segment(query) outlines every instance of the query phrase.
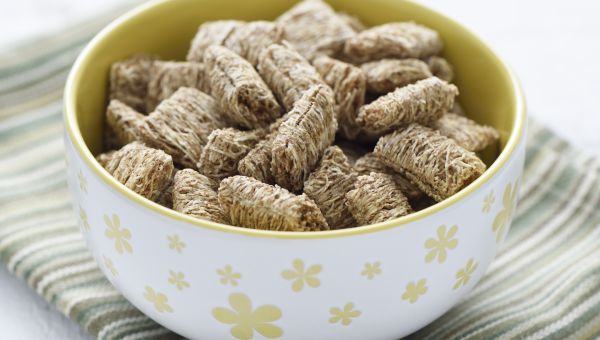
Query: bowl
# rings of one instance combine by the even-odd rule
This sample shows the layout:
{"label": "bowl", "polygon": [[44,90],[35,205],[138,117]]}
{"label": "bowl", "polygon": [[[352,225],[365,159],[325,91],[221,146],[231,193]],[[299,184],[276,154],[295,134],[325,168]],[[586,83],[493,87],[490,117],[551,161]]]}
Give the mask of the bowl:
{"label": "bowl", "polygon": [[402,337],[428,324],[461,300],[484,274],[510,227],[524,162],[525,108],[520,86],[510,69],[488,46],[463,26],[437,12],[412,1],[398,0],[351,1],[333,0],[328,2],[335,8],[358,16],[369,26],[395,21],[412,20],[439,30],[445,42],[444,56],[455,66],[457,84],[461,90],[460,101],[473,119],[497,128],[502,134],[496,158],[486,156],[490,167],[481,177],[451,198],[408,216],[382,223],[350,229],[308,233],[261,231],[223,225],[186,216],[144,199],[113,179],[93,158],[100,150],[110,64],[137,52],[155,53],[166,59],[183,59],[199,24],[205,21],[230,18],[247,20],[272,19],[293,5],[293,0],[164,0],[147,3],[125,14],[102,30],[87,46],[76,61],[66,85],[64,119],[70,190],[73,194],[75,211],[88,246],[105,275],[126,298],[149,317],[185,337],[208,339],[238,338],[335,339],[389,339]]}

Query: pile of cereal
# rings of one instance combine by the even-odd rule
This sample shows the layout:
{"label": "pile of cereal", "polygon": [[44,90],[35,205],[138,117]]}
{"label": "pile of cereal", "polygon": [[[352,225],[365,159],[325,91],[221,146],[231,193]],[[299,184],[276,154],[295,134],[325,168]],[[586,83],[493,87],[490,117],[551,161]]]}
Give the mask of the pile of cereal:
{"label": "pile of cereal", "polygon": [[137,55],[112,65],[110,77],[110,102],[106,110],[105,153],[96,156],[103,167],[124,185],[146,198],[190,216],[240,227],[282,231],[316,231],[356,227],[401,217],[445,199],[461,190],[487,169],[476,153],[497,142],[498,131],[465,118],[455,98],[458,94],[450,64],[440,56],[443,44],[437,32],[412,22],[391,23],[367,28],[355,17],[336,12],[321,0],[308,0],[298,4],[272,22],[224,20],[202,23],[191,45],[186,61],[163,61],[148,55]]}

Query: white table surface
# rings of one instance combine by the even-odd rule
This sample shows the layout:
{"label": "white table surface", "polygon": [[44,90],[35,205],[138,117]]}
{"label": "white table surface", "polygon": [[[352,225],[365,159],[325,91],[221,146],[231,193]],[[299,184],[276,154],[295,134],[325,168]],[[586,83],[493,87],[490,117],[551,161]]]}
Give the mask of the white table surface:
{"label": "white table surface", "polygon": [[[597,17],[600,7],[600,2],[588,0],[559,1],[555,0],[503,0],[487,1],[465,0],[421,0],[431,6],[438,8],[470,27],[491,44],[512,66],[522,80],[531,114],[552,128],[574,144],[594,154],[600,155],[600,90],[597,79],[600,74],[600,22]],[[5,268],[0,268],[0,329],[5,339],[85,339],[89,338],[74,324],[61,315],[21,282],[10,275]],[[64,26],[124,2],[123,0],[1,0],[0,5],[0,51],[21,40],[60,30]]]}

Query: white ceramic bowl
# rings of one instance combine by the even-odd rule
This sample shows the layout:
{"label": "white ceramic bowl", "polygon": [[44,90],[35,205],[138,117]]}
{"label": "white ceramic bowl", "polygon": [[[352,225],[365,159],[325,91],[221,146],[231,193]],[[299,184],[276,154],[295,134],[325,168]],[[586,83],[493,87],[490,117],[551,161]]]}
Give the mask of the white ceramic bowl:
{"label": "white ceramic bowl", "polygon": [[322,339],[393,339],[409,334],[431,322],[449,309],[471,290],[484,273],[510,226],[524,160],[524,104],[519,86],[511,72],[491,50],[471,33],[450,19],[410,1],[331,1],[335,7],[357,15],[369,24],[412,19],[439,30],[446,43],[445,55],[455,66],[463,104],[474,119],[496,126],[502,133],[500,154],[483,176],[453,197],[415,214],[384,223],[339,231],[307,233],[284,233],[244,229],[198,220],[164,208],[137,195],[114,180],[93,158],[99,148],[109,66],[113,62],[136,52],[153,52],[168,58],[182,59],[197,26],[203,21],[221,18],[270,19],[289,7],[295,1],[269,0],[242,1],[169,0],[150,3],[129,12],[103,30],[83,51],[70,75],[65,94],[65,136],[69,169],[69,184],[74,197],[74,207],[90,249],[107,277],[124,296],[148,316],[183,336],[199,339],[251,338]]}

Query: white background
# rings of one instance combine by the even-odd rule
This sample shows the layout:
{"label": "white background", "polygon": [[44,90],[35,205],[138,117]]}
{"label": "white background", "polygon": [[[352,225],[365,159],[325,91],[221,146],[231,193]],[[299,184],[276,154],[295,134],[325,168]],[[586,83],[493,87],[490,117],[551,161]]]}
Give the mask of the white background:
{"label": "white background", "polygon": [[[600,74],[600,20],[596,17],[600,11],[600,2],[587,0],[560,1],[556,0],[501,0],[489,1],[467,0],[421,0],[426,4],[439,9],[471,28],[492,45],[512,66],[522,80],[531,114],[570,141],[590,153],[600,155],[600,87],[597,79]],[[58,31],[62,28],[103,11],[136,0],[0,0],[0,51],[26,39]],[[6,269],[0,266],[0,331],[5,339],[87,339],[74,323],[63,317],[21,282],[11,276]]]}

